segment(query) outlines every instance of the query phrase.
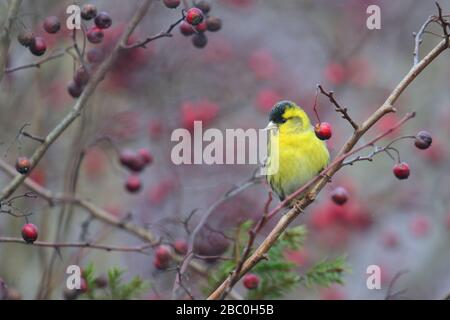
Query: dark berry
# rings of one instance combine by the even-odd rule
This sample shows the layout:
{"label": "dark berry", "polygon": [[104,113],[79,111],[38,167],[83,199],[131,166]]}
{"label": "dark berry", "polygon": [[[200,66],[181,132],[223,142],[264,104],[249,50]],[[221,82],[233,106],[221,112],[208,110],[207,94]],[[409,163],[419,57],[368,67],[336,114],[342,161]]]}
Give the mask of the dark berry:
{"label": "dark berry", "polygon": [[119,158],[121,164],[131,170],[135,172],[139,172],[142,171],[146,164],[144,159],[140,156],[142,155],[137,154],[132,151],[128,150],[125,150],[120,153]]}
{"label": "dark berry", "polygon": [[331,138],[332,134],[332,129],[330,124],[326,122],[322,122],[322,123],[317,124],[314,128],[315,133],[318,138],[322,140],[327,140]]}
{"label": "dark berry", "polygon": [[26,157],[19,157],[16,161],[16,162],[15,166],[17,171],[22,174],[27,174],[29,171],[31,167],[31,161]]}
{"label": "dark berry", "polygon": [[35,36],[34,41],[29,47],[29,49],[31,53],[37,56],[40,56],[44,54],[47,48],[45,41],[42,37],[36,37]]}
{"label": "dark berry", "polygon": [[220,18],[211,16],[206,19],[207,30],[213,32],[219,31],[221,29],[222,25],[222,21]]}
{"label": "dark berry", "polygon": [[174,241],[173,245],[176,253],[177,253],[181,255],[185,255],[187,253],[188,249],[188,245],[186,241],[182,239],[178,239]]}
{"label": "dark berry", "polygon": [[90,27],[92,28],[88,29],[86,36],[89,42],[94,43],[92,44],[97,44],[103,41],[104,35],[103,31],[100,28],[96,27]]}
{"label": "dark berry", "polygon": [[410,173],[410,169],[408,164],[404,162],[396,164],[393,168],[393,172],[396,177],[401,180],[406,179],[409,177]]}
{"label": "dark berry", "polygon": [[179,6],[181,1],[179,0],[163,0],[164,5],[168,8],[169,8],[173,9],[178,7]]}
{"label": "dark berry", "polygon": [[22,227],[22,231],[21,231],[23,239],[28,243],[33,243],[38,237],[38,229],[35,225],[31,223],[27,223]]}
{"label": "dark berry", "polygon": [[83,88],[83,87],[78,85],[73,79],[68,85],[67,88],[68,92],[73,98],[77,98],[82,94]]}
{"label": "dark berry", "polygon": [[195,26],[196,31],[199,32],[205,32],[207,29],[207,25],[205,21],[202,22]]}
{"label": "dark berry", "polygon": [[191,8],[187,11],[185,18],[188,23],[195,26],[202,22],[204,18],[203,14],[201,10],[197,8]]}
{"label": "dark berry", "polygon": [[97,15],[97,10],[95,6],[91,4],[84,4],[81,10],[81,18],[85,20],[90,20],[96,17]]}
{"label": "dark berry", "polygon": [[153,157],[149,150],[145,148],[142,148],[138,150],[138,155],[141,159],[145,165],[148,165],[152,163],[153,161]]}
{"label": "dark berry", "polygon": [[87,56],[87,60],[89,63],[96,64],[101,62],[104,58],[104,54],[102,50],[98,48],[93,48],[89,50],[86,55]]}
{"label": "dark berry", "polygon": [[60,30],[61,26],[61,24],[59,20],[56,16],[50,16],[45,18],[43,25],[44,30],[48,33],[52,34],[56,33]]}
{"label": "dark berry", "polygon": [[202,14],[208,14],[208,13],[211,9],[209,2],[203,0],[199,0],[201,1],[195,2],[195,7],[199,9],[204,13]]}
{"label": "dark berry", "polygon": [[135,193],[139,191],[140,191],[141,187],[142,187],[141,180],[138,176],[132,175],[127,178],[125,186],[127,190],[131,193]]}
{"label": "dark berry", "polygon": [[421,131],[416,135],[415,142],[415,146],[418,148],[423,150],[428,148],[431,146],[432,142],[432,138],[431,134],[425,131]]}
{"label": "dark berry", "polygon": [[82,66],[76,70],[73,81],[79,86],[82,87],[88,83],[90,76],[88,71]]}
{"label": "dark berry", "polygon": [[162,261],[158,259],[155,259],[154,261],[154,265],[156,269],[162,270],[167,269],[169,265],[168,261]]}
{"label": "dark berry", "polygon": [[204,48],[207,44],[208,40],[206,36],[202,33],[198,33],[198,34],[193,35],[192,40],[193,45],[198,48]]}
{"label": "dark berry", "polygon": [[190,24],[184,21],[180,24],[180,32],[185,36],[189,36],[195,33],[194,29],[193,28]]}
{"label": "dark berry", "polygon": [[98,28],[102,29],[106,29],[110,27],[112,23],[112,20],[108,13],[104,12],[100,12],[95,18],[95,24]]}
{"label": "dark berry", "polygon": [[215,32],[221,29],[222,25],[222,21],[221,19],[216,17],[211,16],[206,19],[207,29],[208,31]]}
{"label": "dark berry", "polygon": [[255,274],[249,273],[251,274],[246,274],[243,279],[243,281],[244,287],[251,290],[252,289],[256,289],[259,285],[259,281],[260,283],[259,277]]}
{"label": "dark berry", "polygon": [[21,32],[18,36],[17,39],[21,45],[26,46],[24,47],[29,47],[34,44],[35,38],[35,37],[34,33],[27,31],[23,31],[25,32]]}
{"label": "dark berry", "polygon": [[331,195],[333,201],[338,205],[342,205],[346,203],[348,199],[348,193],[346,189],[342,187],[338,187],[334,189]]}

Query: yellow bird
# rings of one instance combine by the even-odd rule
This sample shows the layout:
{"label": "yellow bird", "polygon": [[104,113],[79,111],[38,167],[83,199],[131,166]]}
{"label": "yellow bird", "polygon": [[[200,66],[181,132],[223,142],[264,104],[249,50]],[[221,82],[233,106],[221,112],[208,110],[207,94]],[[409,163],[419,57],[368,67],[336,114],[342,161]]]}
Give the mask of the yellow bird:
{"label": "yellow bird", "polygon": [[266,178],[270,186],[282,201],[319,173],[329,162],[330,156],[325,142],[317,138],[308,116],[304,110],[291,101],[280,101],[273,108],[270,113],[268,126],[265,128],[269,131],[268,154],[266,165]]}

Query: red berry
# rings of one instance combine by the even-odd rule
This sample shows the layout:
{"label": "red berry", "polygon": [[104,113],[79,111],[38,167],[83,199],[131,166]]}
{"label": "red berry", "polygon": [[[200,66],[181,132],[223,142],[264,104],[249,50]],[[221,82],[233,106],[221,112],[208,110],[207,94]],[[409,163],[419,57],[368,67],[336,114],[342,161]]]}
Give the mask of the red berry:
{"label": "red berry", "polygon": [[35,36],[34,41],[29,47],[29,49],[31,53],[37,56],[40,56],[44,54],[47,48],[45,41],[42,37],[36,37]]}
{"label": "red berry", "polygon": [[164,5],[168,8],[169,8],[173,9],[178,7],[179,6],[181,1],[179,0],[163,0]]}
{"label": "red berry", "polygon": [[15,166],[17,171],[22,174],[27,174],[29,171],[31,167],[31,161],[26,157],[20,157],[16,160],[16,164]]}
{"label": "red berry", "polygon": [[171,259],[171,252],[169,247],[165,245],[159,245],[155,250],[155,258],[161,262],[169,262]]}
{"label": "red berry", "polygon": [[76,70],[73,81],[79,86],[82,87],[88,83],[90,77],[89,73],[85,68],[81,66]]}
{"label": "red berry", "polygon": [[49,33],[52,34],[56,33],[60,30],[61,26],[59,19],[55,16],[50,16],[46,18],[45,19],[43,25],[44,30]]}
{"label": "red berry", "polygon": [[88,29],[86,36],[89,42],[94,43],[92,44],[97,44],[103,41],[104,35],[103,31],[100,28],[96,27],[90,27],[92,28]]}
{"label": "red berry", "polygon": [[410,228],[414,236],[418,237],[422,237],[427,235],[431,229],[430,222],[427,216],[417,216],[411,221]]}
{"label": "red berry", "polygon": [[169,264],[167,261],[162,261],[158,259],[156,259],[155,258],[154,263],[155,268],[162,270],[163,270],[168,268]]}
{"label": "red berry", "polygon": [[185,18],[188,23],[195,26],[202,22],[204,18],[203,14],[201,10],[197,8],[191,8],[187,11],[186,16],[186,18]]}
{"label": "red berry", "polygon": [[21,32],[18,36],[17,39],[21,45],[26,46],[24,47],[29,47],[34,44],[35,40],[35,35],[31,32],[27,31],[23,31],[25,32]]}
{"label": "red berry", "polygon": [[206,19],[207,29],[208,31],[215,32],[221,29],[222,25],[222,23],[221,19],[216,17],[211,16]]}
{"label": "red berry", "polygon": [[202,0],[201,1],[195,2],[195,7],[199,9],[205,14],[206,14],[211,10],[211,6],[210,6],[209,2]]}
{"label": "red berry", "polygon": [[334,189],[331,196],[333,201],[338,205],[342,205],[346,203],[349,195],[347,190],[345,188],[341,187],[338,187]]}
{"label": "red berry", "polygon": [[202,33],[196,33],[192,38],[192,42],[195,47],[200,48],[204,48],[207,44],[208,40],[206,36]]}
{"label": "red berry", "polygon": [[96,26],[101,29],[105,29],[109,28],[112,24],[112,20],[108,13],[104,12],[101,12],[96,16],[94,21]]}
{"label": "red berry", "polygon": [[141,187],[142,187],[141,180],[138,176],[132,175],[127,178],[125,186],[127,190],[131,193],[135,193],[139,191],[140,191]]}
{"label": "red berry", "polygon": [[195,29],[199,32],[203,32],[207,31],[207,25],[205,21],[202,22],[195,26]]}
{"label": "red berry", "polygon": [[184,255],[186,254],[188,249],[188,245],[186,241],[182,239],[178,239],[174,241],[173,245],[176,253],[181,254],[179,255]]}
{"label": "red berry", "polygon": [[185,36],[189,36],[195,33],[194,29],[193,28],[190,24],[184,21],[180,24],[180,32]]}
{"label": "red berry", "polygon": [[38,229],[35,225],[31,223],[27,223],[22,227],[22,231],[21,231],[23,239],[28,243],[33,243],[38,237]]}
{"label": "red berry", "polygon": [[138,150],[138,155],[141,159],[144,164],[147,165],[151,164],[153,161],[153,157],[149,150],[145,148],[142,148]]}
{"label": "red berry", "polygon": [[81,18],[85,20],[90,20],[96,17],[97,13],[97,10],[95,6],[91,4],[84,4],[81,10]]}
{"label": "red berry", "polygon": [[131,170],[135,172],[139,172],[142,171],[145,166],[145,159],[143,159],[141,155],[137,154],[130,150],[125,150],[120,153],[119,158],[121,164]]}
{"label": "red berry", "polygon": [[76,83],[75,81],[71,81],[68,85],[67,89],[69,94],[74,98],[77,98],[82,94],[83,88]]}
{"label": "red berry", "polygon": [[243,281],[244,287],[251,290],[251,289],[255,289],[258,287],[260,279],[259,278],[256,274],[249,273],[251,274],[245,274]]}
{"label": "red berry", "polygon": [[321,122],[323,123],[316,124],[316,125],[314,128],[315,133],[318,138],[322,140],[327,140],[331,138],[332,134],[332,129],[330,124],[326,122]]}
{"label": "red berry", "polygon": [[409,177],[410,173],[410,169],[408,164],[404,162],[396,164],[393,168],[393,172],[396,177],[401,180],[406,179]]}
{"label": "red berry", "polygon": [[425,131],[421,131],[416,135],[415,142],[415,146],[420,149],[425,150],[423,149],[427,149],[431,146],[432,142],[432,138],[431,134]]}

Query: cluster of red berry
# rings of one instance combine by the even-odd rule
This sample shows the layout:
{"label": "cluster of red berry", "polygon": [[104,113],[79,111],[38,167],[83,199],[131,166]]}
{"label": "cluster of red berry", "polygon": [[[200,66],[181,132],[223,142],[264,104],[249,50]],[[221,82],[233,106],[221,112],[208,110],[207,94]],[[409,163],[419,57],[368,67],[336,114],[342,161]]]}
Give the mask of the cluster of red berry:
{"label": "cluster of red berry", "polygon": [[[162,270],[167,269],[172,259],[172,249],[167,245],[159,245],[155,250],[155,255],[154,264],[155,268]],[[182,239],[176,239],[172,245],[175,252],[176,253],[183,256],[187,253],[188,245],[186,241]]]}
{"label": "cluster of red berry", "polygon": [[[207,45],[208,40],[205,34],[206,31],[215,32],[220,30],[222,26],[222,22],[220,18],[208,15],[211,9],[211,5],[205,0],[195,2],[194,6],[186,11],[185,20],[180,25],[180,32],[185,36],[192,36],[192,42],[195,47],[202,48]],[[167,0],[163,2],[169,7],[173,8],[178,6],[180,2],[179,0]],[[176,6],[169,6],[168,3],[174,5],[178,3]]]}
{"label": "cluster of red berry", "polygon": [[[121,164],[132,172],[137,173],[141,172],[146,166],[150,165],[153,161],[153,157],[149,150],[145,148],[141,148],[136,152],[129,150],[125,150],[120,153],[119,158]],[[135,174],[131,174],[127,179],[125,184],[125,188],[131,193],[135,193],[141,190],[142,184],[140,177]]]}
{"label": "cluster of red berry", "polygon": [[[28,48],[33,55],[39,56],[43,55],[46,51],[47,45],[43,37],[37,36],[32,32],[27,30],[23,30],[18,36],[17,39],[20,44]],[[57,16],[50,16],[45,18],[43,23],[43,27],[46,32],[50,34],[54,34],[58,32],[61,28],[61,24]]]}

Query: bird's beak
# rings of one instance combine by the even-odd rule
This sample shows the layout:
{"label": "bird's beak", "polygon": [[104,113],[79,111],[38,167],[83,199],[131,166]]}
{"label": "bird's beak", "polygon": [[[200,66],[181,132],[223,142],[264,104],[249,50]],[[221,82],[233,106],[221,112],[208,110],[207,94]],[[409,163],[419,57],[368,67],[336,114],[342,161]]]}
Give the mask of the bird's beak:
{"label": "bird's beak", "polygon": [[272,121],[270,121],[267,126],[263,129],[261,130],[268,131],[272,130],[277,129],[277,127],[276,123],[275,123]]}

